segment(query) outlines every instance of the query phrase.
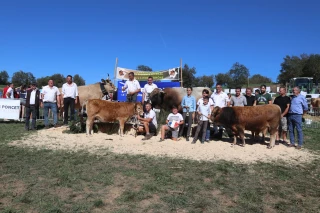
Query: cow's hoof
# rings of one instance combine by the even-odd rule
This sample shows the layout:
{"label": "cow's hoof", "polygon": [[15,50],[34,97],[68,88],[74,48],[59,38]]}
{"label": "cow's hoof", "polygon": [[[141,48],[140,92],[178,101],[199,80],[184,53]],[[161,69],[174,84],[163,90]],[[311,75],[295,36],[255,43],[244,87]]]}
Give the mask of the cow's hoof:
{"label": "cow's hoof", "polygon": [[274,147],[272,146],[267,146],[268,149],[272,149]]}

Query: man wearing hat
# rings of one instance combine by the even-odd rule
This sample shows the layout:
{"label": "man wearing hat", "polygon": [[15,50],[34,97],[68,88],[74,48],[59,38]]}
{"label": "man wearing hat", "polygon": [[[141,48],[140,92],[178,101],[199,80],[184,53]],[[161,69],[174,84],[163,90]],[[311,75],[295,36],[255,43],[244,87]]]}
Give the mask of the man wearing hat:
{"label": "man wearing hat", "polygon": [[[34,130],[36,130],[36,118],[39,111],[40,101],[40,91],[37,89],[36,84],[34,81],[31,85],[31,86],[30,90],[27,90],[26,97],[26,106],[25,104],[26,112],[26,117],[25,130],[27,130],[28,132],[29,129]],[[32,121],[31,128],[29,128],[30,113],[31,115],[32,113]]]}

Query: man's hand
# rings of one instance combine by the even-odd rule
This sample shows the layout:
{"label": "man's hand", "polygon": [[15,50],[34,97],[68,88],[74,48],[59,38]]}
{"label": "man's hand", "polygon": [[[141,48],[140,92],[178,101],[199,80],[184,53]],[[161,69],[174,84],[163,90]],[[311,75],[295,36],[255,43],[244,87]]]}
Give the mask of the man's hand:
{"label": "man's hand", "polygon": [[75,104],[77,104],[77,97],[75,100]]}
{"label": "man's hand", "polygon": [[43,102],[41,102],[40,105],[41,108],[45,107],[44,106]]}
{"label": "man's hand", "polygon": [[60,103],[57,104],[58,108],[60,108]]}

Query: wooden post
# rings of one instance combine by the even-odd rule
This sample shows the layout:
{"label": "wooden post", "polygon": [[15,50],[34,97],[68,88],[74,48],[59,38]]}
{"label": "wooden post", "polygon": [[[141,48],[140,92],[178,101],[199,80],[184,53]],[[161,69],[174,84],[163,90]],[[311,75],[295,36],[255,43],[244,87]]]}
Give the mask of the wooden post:
{"label": "wooden post", "polygon": [[181,71],[180,75],[181,81],[180,80],[181,84],[181,87],[183,87],[183,77],[182,72],[183,74],[182,69],[182,57],[180,60],[180,73]]}
{"label": "wooden post", "polygon": [[117,56],[116,59],[114,70],[114,85],[117,85],[115,83],[117,74],[118,60]]}

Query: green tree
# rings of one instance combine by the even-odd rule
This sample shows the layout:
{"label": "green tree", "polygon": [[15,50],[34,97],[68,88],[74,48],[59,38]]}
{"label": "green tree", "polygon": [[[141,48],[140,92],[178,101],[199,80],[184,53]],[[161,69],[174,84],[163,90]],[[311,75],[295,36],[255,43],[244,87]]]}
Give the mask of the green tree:
{"label": "green tree", "polygon": [[7,71],[4,70],[0,72],[0,84],[3,85],[7,84],[9,79],[9,75],[8,75]]}
{"label": "green tree", "polygon": [[304,67],[303,70],[303,76],[300,77],[313,77],[314,79],[314,81],[320,81],[320,55],[318,54],[311,54],[306,62]]}
{"label": "green tree", "polygon": [[287,55],[284,59],[284,60],[281,64],[281,69],[277,79],[279,83],[284,84],[286,84],[291,78],[298,77],[302,77],[304,76],[304,72],[303,71],[309,59],[309,56],[305,54],[303,54],[299,57],[300,56],[293,56],[291,57]]}
{"label": "green tree", "polygon": [[47,77],[42,77],[37,79],[37,86],[38,88],[42,88],[44,86],[48,85],[48,81],[52,78],[49,76],[45,76]]}
{"label": "green tree", "polygon": [[202,76],[200,76],[195,79],[195,86],[203,87],[207,87],[212,88],[214,84],[214,75],[208,75],[210,76],[204,75]]}
{"label": "green tree", "polygon": [[148,67],[150,66],[142,65],[138,65],[136,69],[142,71],[153,71],[152,68]]}
{"label": "green tree", "polygon": [[13,73],[12,79],[12,83],[17,86],[26,85],[30,85],[31,83],[36,81],[36,79],[31,72],[25,72],[21,70],[20,71]]}
{"label": "green tree", "polygon": [[64,76],[64,75],[57,73],[55,75],[54,73],[51,77],[50,75],[50,79],[54,81],[54,84],[55,86],[60,88],[66,81],[65,77]]}
{"label": "green tree", "polygon": [[232,67],[227,74],[230,76],[231,80],[228,84],[229,89],[230,88],[233,88],[240,87],[246,84],[249,76],[250,76],[249,69],[245,66],[241,64],[238,62],[236,62]]}
{"label": "green tree", "polygon": [[77,86],[81,86],[85,85],[85,81],[79,74],[75,74],[77,75],[74,75],[73,80],[77,85]]}
{"label": "green tree", "polygon": [[196,82],[195,81],[196,77],[195,76],[196,72],[196,68],[194,67],[191,68],[186,64],[185,63],[182,69],[183,86],[184,87],[194,87]]}
{"label": "green tree", "polygon": [[217,83],[221,84],[223,86],[228,86],[231,81],[231,79],[229,75],[227,74],[222,73],[218,73],[215,77]]}
{"label": "green tree", "polygon": [[272,80],[269,78],[265,76],[263,76],[259,74],[256,74],[251,77],[249,79],[250,84],[257,84],[268,83],[272,83]]}

